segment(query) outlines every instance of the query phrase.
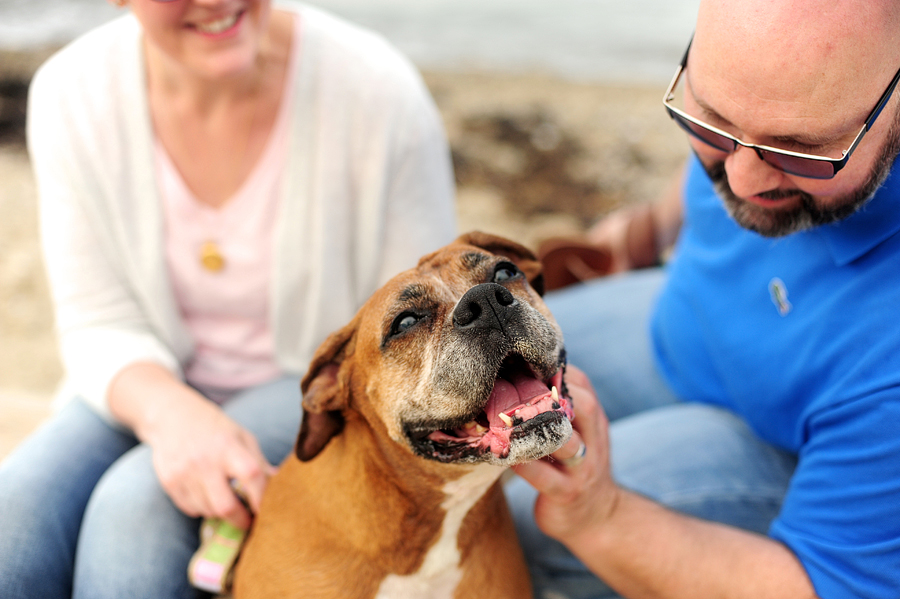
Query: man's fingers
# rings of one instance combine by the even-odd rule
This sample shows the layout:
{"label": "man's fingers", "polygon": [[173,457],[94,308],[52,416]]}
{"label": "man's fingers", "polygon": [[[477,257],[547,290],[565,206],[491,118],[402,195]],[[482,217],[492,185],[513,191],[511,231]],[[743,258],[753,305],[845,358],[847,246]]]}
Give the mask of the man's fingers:
{"label": "man's fingers", "polygon": [[578,367],[571,364],[567,366],[566,373],[566,380],[568,385],[575,385],[583,388],[592,389],[592,385],[588,376]]}
{"label": "man's fingers", "polygon": [[592,385],[584,373],[572,366],[574,377],[567,378],[570,382],[568,389],[573,401],[575,417],[572,423],[575,430],[580,434],[583,441],[590,450],[606,443],[605,434],[608,424],[604,413],[600,405]]}
{"label": "man's fingers", "polygon": [[541,460],[531,461],[513,466],[512,469],[536,489],[539,493],[555,496],[569,488],[569,485],[566,474],[558,468],[547,461]]}
{"label": "man's fingers", "polygon": [[555,459],[565,464],[569,460],[575,459],[581,454],[583,458],[584,443],[580,434],[576,430],[566,443],[559,449],[550,455]]}

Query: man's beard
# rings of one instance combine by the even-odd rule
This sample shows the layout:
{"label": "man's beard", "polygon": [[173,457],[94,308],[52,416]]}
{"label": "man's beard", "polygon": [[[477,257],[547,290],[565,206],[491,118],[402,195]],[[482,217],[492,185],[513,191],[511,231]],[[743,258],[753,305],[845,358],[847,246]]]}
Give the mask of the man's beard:
{"label": "man's beard", "polygon": [[888,139],[867,180],[856,190],[838,199],[832,206],[826,207],[819,206],[811,195],[798,189],[790,190],[777,189],[757,194],[760,198],[775,200],[791,197],[799,197],[800,204],[792,209],[767,209],[742,199],[735,195],[729,186],[723,160],[707,165],[702,163],[731,217],[742,227],[768,237],[779,237],[844,219],[854,213],[866,203],[889,175],[894,161],[900,151],[900,111],[888,133]]}

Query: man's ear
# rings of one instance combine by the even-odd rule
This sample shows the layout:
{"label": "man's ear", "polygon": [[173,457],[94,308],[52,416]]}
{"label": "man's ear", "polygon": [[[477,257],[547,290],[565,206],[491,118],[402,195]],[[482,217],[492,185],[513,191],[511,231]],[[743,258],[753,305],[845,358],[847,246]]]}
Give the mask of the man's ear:
{"label": "man's ear", "polygon": [[475,246],[497,255],[504,256],[514,263],[525,275],[529,283],[539,295],[544,295],[544,284],[541,263],[533,252],[523,245],[502,237],[478,231],[473,231],[459,236],[456,242]]}
{"label": "man's ear", "polygon": [[347,325],[329,336],[317,350],[314,356],[309,369],[301,382],[303,416],[295,450],[297,457],[303,461],[311,460],[326,446],[330,439],[341,432],[344,422],[342,412],[349,404],[349,389],[342,374],[342,367],[346,358],[352,354],[357,324],[357,317]]}

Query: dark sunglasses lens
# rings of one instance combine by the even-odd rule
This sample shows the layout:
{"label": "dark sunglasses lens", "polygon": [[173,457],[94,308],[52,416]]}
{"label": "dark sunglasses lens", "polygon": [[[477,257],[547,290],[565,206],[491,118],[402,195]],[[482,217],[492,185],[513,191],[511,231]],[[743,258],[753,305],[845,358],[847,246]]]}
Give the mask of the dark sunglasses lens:
{"label": "dark sunglasses lens", "polygon": [[820,179],[830,179],[834,177],[835,173],[834,165],[828,161],[814,160],[771,152],[764,150],[758,150],[764,161],[778,169],[790,174],[807,178]]}
{"label": "dark sunglasses lens", "polygon": [[669,114],[682,129],[700,141],[718,150],[726,152],[732,152],[735,148],[735,143],[731,140],[684,118],[676,112],[669,110]]}

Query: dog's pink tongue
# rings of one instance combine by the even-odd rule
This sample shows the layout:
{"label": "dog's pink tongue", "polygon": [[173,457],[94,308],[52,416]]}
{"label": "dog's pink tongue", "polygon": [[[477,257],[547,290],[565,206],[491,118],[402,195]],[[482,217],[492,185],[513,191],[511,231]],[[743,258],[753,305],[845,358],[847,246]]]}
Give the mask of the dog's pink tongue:
{"label": "dog's pink tongue", "polygon": [[504,373],[505,378],[498,378],[495,382],[494,388],[489,398],[485,411],[491,427],[501,427],[506,425],[500,420],[498,414],[520,405],[537,396],[545,394],[550,390],[543,382],[522,371],[515,371],[510,373]]}

